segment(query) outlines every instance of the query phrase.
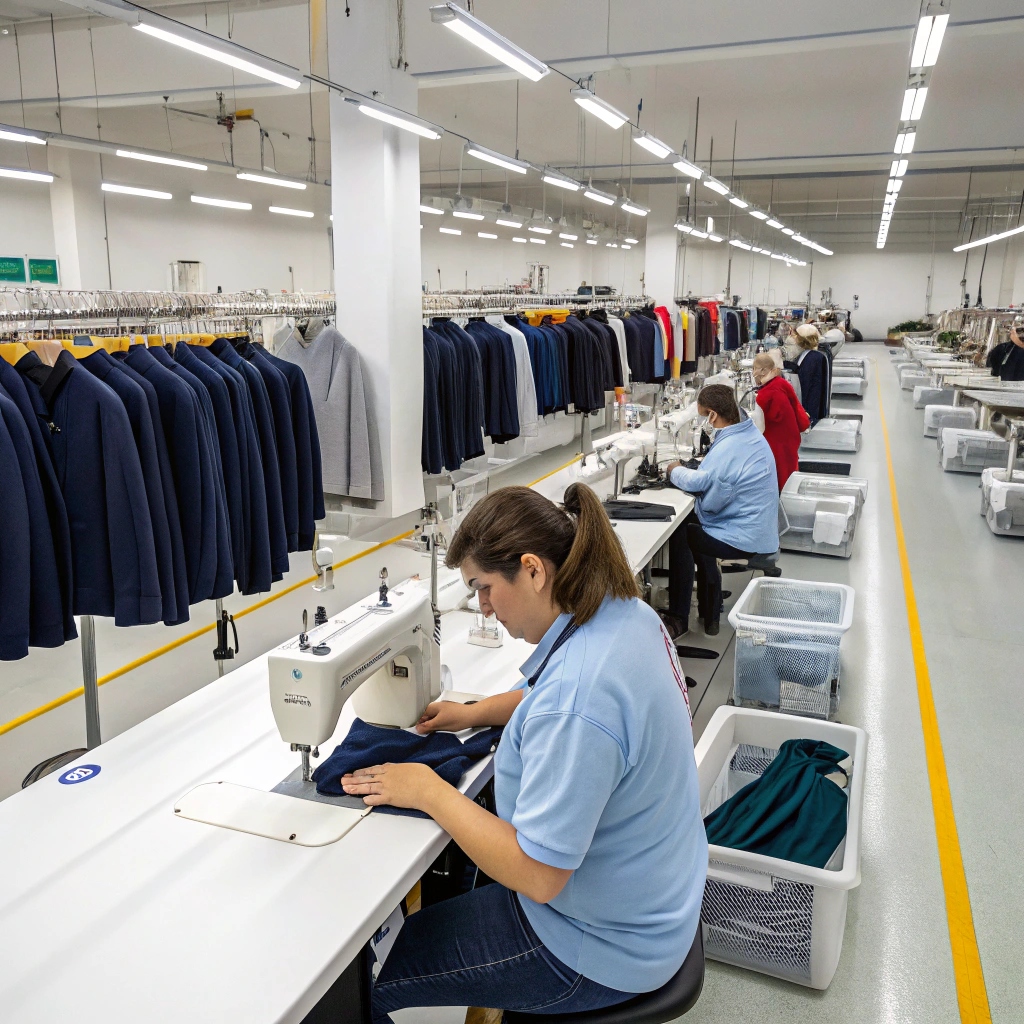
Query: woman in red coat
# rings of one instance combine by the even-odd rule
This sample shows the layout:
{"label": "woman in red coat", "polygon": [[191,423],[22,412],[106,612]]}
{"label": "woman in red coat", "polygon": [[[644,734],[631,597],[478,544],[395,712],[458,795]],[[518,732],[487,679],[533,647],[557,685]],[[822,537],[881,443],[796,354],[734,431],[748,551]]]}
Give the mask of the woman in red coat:
{"label": "woman in red coat", "polygon": [[768,353],[759,353],[753,360],[753,378],[758,387],[756,402],[763,412],[765,421],[764,435],[774,455],[780,491],[792,473],[798,471],[798,454],[801,433],[809,428],[810,420],[789,382],[781,376],[777,364]]}

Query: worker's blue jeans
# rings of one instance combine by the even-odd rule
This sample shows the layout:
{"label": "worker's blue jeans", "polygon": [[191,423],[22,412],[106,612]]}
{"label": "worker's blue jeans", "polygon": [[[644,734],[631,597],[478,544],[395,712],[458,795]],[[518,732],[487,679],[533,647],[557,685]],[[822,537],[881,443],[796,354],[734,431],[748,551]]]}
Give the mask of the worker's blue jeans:
{"label": "worker's blue jeans", "polygon": [[372,990],[372,1024],[390,1024],[389,1012],[402,1008],[432,1006],[476,1006],[548,1014],[598,1009],[630,999],[634,994],[609,989],[567,968],[544,947],[526,918],[516,894],[495,882],[426,908],[407,918]]}

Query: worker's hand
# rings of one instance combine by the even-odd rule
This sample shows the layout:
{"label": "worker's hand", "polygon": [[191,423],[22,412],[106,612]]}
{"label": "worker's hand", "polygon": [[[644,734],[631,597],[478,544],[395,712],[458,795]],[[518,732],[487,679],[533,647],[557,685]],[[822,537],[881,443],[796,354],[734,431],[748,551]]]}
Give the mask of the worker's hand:
{"label": "worker's hand", "polygon": [[665,468],[665,477],[670,480],[672,472],[676,469],[681,467],[682,465],[681,461],[677,460],[668,464]]}
{"label": "worker's hand", "polygon": [[358,770],[341,778],[341,785],[347,795],[362,796],[365,805],[372,806],[386,804],[391,806],[423,810],[429,803],[431,793],[439,786],[448,786],[429,766],[417,763],[388,764]]}
{"label": "worker's hand", "polygon": [[418,733],[425,734],[437,731],[445,731],[454,732],[473,727],[477,724],[473,710],[476,705],[467,705],[452,701],[437,701],[428,705],[415,727]]}

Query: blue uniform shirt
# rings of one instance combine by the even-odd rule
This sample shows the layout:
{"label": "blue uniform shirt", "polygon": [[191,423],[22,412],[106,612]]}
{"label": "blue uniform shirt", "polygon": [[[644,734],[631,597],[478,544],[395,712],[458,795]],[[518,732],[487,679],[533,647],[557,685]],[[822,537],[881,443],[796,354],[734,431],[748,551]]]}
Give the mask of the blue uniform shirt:
{"label": "blue uniform shirt", "polygon": [[696,512],[700,524],[709,535],[744,552],[770,554],[779,550],[778,511],[779,496],[776,467],[772,451],[752,420],[746,416],[739,423],[720,428],[699,469],[676,468],[671,475],[671,482],[678,488],[696,496]]}
{"label": "blue uniform shirt", "polygon": [[[516,828],[519,845],[529,857],[551,866],[574,870],[562,892],[546,905],[518,895],[525,914],[546,948],[568,967],[605,986],[627,992],[651,991],[665,984],[681,966],[697,931],[707,866],[707,842],[700,813],[698,786],[685,684],[672,645],[653,609],[639,601],[606,598],[596,615],[559,647],[513,714],[494,757],[497,814]],[[526,678],[535,673],[570,619],[565,613],[557,619],[521,670]]]}

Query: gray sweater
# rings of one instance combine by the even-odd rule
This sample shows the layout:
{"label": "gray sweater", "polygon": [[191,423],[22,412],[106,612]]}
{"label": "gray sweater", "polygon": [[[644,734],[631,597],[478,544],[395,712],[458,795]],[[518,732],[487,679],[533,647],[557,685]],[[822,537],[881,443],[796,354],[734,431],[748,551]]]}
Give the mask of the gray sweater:
{"label": "gray sweater", "polygon": [[366,499],[383,500],[384,484],[379,435],[373,407],[364,386],[359,352],[333,327],[327,327],[305,340],[296,329],[277,350],[278,356],[301,367],[309,385],[321,448],[324,493]]}

